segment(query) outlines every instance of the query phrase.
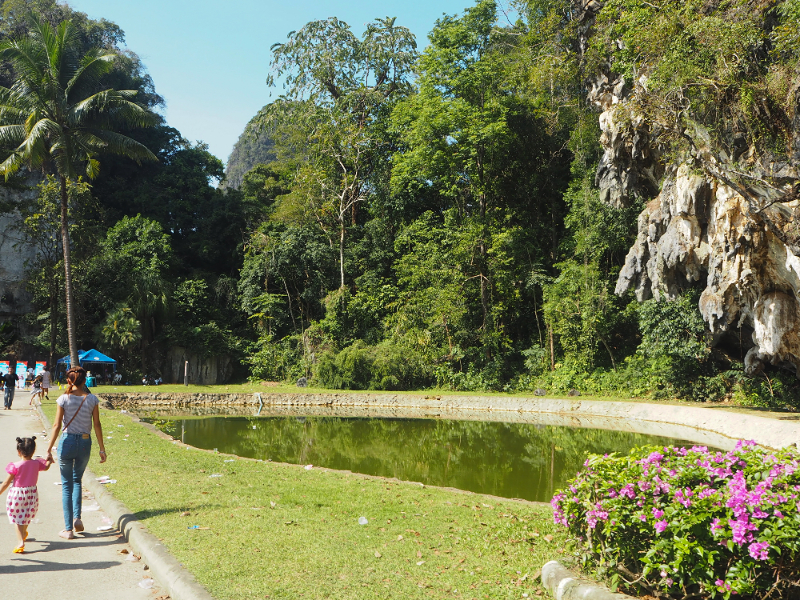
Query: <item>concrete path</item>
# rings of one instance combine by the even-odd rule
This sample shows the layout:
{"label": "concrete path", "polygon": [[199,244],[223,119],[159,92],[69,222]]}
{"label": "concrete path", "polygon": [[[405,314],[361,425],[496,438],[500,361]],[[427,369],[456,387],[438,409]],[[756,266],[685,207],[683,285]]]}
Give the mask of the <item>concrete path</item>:
{"label": "concrete path", "polygon": [[[0,500],[0,594],[4,598],[24,598],[42,595],[52,595],[60,600],[164,600],[168,597],[155,585],[148,590],[138,584],[150,578],[142,563],[125,560],[133,552],[116,530],[101,532],[97,528],[105,525],[106,515],[100,510],[90,511],[86,508],[97,504],[84,489],[83,516],[86,531],[74,540],[64,540],[57,535],[63,528],[60,480],[57,462],[48,471],[40,473],[39,484],[40,507],[36,518],[29,528],[29,537],[24,554],[12,554],[17,542],[13,526],[9,524],[5,510],[5,493]],[[5,480],[5,466],[17,458],[15,437],[37,435],[37,455],[44,455],[48,441],[42,434],[43,426],[35,412],[29,408],[29,394],[18,390],[12,410],[7,411],[0,408],[0,473]]]}

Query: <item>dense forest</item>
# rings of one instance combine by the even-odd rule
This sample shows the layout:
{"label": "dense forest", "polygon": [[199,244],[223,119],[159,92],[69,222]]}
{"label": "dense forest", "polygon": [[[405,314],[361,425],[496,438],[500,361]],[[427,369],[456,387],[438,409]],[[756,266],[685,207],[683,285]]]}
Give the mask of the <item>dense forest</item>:
{"label": "dense forest", "polygon": [[[707,262],[693,271],[662,249],[650,257],[680,271],[680,277],[634,285],[630,263],[655,208],[680,164],[707,179],[722,147],[743,178],[775,190],[796,187],[799,158],[800,1],[514,0],[510,19],[493,0],[480,0],[457,14],[436,20],[426,42],[416,39],[398,18],[378,18],[359,32],[335,17],[309,23],[272,48],[271,75],[263,91],[276,97],[249,122],[227,165],[163,121],[125,131],[159,159],[139,164],[125,157],[99,156],[98,174],[69,181],[73,281],[79,345],[113,352],[130,380],[159,371],[170,347],[190,348],[200,356],[231,356],[233,379],[295,381],[303,376],[322,388],[395,390],[436,387],[445,389],[568,392],[737,401],[775,406],[797,406],[796,361],[779,352],[748,370],[745,358],[761,321],[730,317],[724,324],[709,322],[706,277],[718,272]],[[34,186],[37,192],[20,205],[3,207],[21,214],[20,228],[39,248],[27,283],[36,307],[24,337],[3,330],[6,342],[31,344],[50,357],[67,353],[56,178],[29,174],[7,180],[6,187]],[[7,0],[1,4],[0,39],[25,36],[31,8],[49,22],[73,21],[85,46],[117,50],[118,59],[99,84],[137,91],[136,102],[156,112],[162,101],[138,56],[120,49],[125,35],[115,23],[93,20],[51,0]],[[746,170],[766,155],[790,171],[781,181]],[[797,198],[785,194],[772,203],[788,214],[774,235],[793,229]],[[747,198],[746,186],[720,167],[713,175]],[[14,69],[0,65],[0,85],[13,86]],[[753,209],[754,219],[770,213],[762,206]]]}

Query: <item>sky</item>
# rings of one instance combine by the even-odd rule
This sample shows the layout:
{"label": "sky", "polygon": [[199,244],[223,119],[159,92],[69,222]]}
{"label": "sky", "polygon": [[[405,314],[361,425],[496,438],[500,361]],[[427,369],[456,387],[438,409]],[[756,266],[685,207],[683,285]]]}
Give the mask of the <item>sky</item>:
{"label": "sky", "polygon": [[347,22],[358,37],[363,33],[365,24],[379,17],[397,17],[396,24],[408,27],[416,36],[419,49],[427,46],[427,35],[441,14],[455,14],[474,4],[472,0],[100,0],[68,0],[70,6],[94,19],[106,18],[124,29],[127,48],[139,55],[153,80],[157,92],[167,101],[163,112],[169,125],[176,128],[191,142],[204,141],[214,155],[225,162],[248,121],[281,90],[265,86],[269,72],[270,48],[274,43],[285,41],[287,34],[310,21],[335,16]]}

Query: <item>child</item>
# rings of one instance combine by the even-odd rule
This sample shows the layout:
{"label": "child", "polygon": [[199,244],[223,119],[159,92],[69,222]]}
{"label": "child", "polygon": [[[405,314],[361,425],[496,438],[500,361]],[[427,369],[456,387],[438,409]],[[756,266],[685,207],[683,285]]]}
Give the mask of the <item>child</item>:
{"label": "child", "polygon": [[40,405],[44,395],[42,388],[42,375],[38,375],[33,381],[30,400],[29,405],[34,405],[34,401],[38,398],[39,403]]}
{"label": "child", "polygon": [[0,495],[14,482],[7,496],[6,510],[10,523],[16,526],[19,545],[12,551],[16,553],[23,553],[25,542],[28,536],[28,526],[37,512],[39,503],[37,487],[39,472],[48,470],[53,462],[52,457],[32,459],[36,448],[35,437],[25,438],[16,438],[18,454],[22,460],[8,464],[6,471],[9,475],[0,487]]}

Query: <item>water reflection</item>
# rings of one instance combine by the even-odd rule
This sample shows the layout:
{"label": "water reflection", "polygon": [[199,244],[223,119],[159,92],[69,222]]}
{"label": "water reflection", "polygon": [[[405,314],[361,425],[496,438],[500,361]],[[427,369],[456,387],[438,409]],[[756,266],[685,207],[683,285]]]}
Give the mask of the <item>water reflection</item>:
{"label": "water reflection", "polygon": [[290,416],[284,417],[241,417],[229,416],[159,422],[161,428],[190,445],[251,458],[320,466],[462,489],[505,497],[548,502],[554,490],[563,486],[580,468],[588,453],[627,453],[631,448],[642,445],[692,444],[668,438],[627,432],[565,427],[537,424],[425,419],[389,419]]}

